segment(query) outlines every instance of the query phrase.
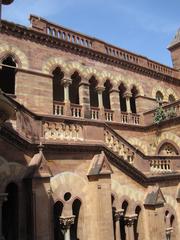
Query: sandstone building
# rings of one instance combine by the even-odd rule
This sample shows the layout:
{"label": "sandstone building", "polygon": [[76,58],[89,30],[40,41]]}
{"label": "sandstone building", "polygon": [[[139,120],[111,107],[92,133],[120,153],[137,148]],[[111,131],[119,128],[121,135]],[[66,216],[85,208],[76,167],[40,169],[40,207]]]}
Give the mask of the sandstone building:
{"label": "sandstone building", "polygon": [[180,30],[168,47],[172,57],[173,69],[142,56],[132,53],[99,40],[57,25],[39,17],[30,15],[31,27],[26,27],[3,20],[1,25],[0,44],[0,116],[1,123],[0,134],[0,240],[137,240],[180,240],[180,74]]}

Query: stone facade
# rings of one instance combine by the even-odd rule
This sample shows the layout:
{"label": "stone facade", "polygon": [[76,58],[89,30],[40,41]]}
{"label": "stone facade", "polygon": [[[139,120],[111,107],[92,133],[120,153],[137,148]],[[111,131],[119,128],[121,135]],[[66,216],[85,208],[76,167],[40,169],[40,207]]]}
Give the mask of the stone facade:
{"label": "stone facade", "polygon": [[179,31],[169,47],[172,57],[174,67],[172,68],[90,37],[59,26],[39,17],[30,15],[31,27],[29,28],[2,20],[0,43],[0,86],[2,90],[0,94],[0,200],[0,240],[109,240],[179,240],[180,234],[180,128],[179,122],[180,114],[180,77],[179,66],[180,58],[179,54],[180,48]]}

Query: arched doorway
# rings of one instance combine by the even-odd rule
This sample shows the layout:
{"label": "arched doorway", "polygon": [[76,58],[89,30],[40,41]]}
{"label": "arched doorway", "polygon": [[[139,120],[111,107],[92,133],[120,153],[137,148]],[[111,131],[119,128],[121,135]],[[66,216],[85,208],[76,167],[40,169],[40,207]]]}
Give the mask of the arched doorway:
{"label": "arched doorway", "polygon": [[2,90],[3,91],[8,94],[15,94],[15,80],[16,68],[16,63],[13,58],[12,56],[8,56],[2,61],[2,65],[3,64],[7,66],[2,66],[2,69],[0,71],[0,87]]}
{"label": "arched doorway", "polygon": [[54,205],[53,211],[54,223],[54,240],[64,240],[64,236],[62,230],[60,226],[60,221],[59,219],[62,213],[63,207],[63,203],[59,201],[57,201]]}
{"label": "arched doorway", "polygon": [[99,107],[98,100],[98,94],[96,88],[98,83],[96,79],[93,77],[91,77],[90,81],[89,79],[90,87],[89,85],[90,97],[90,106],[93,107]]}
{"label": "arched doorway", "polygon": [[73,104],[79,104],[79,84],[81,80],[81,78],[78,72],[74,72],[71,77],[72,81],[72,83],[69,87],[69,94],[70,102]]}
{"label": "arched doorway", "polygon": [[105,109],[111,109],[110,100],[110,91],[112,87],[112,86],[109,80],[105,80],[107,81],[104,83],[105,90],[103,92],[103,104]]}
{"label": "arched doorway", "polygon": [[6,188],[6,192],[8,195],[8,199],[7,201],[3,203],[2,212],[2,217],[3,221],[2,226],[2,233],[6,240],[18,240],[18,234],[19,220],[18,209],[19,211],[18,204],[18,188],[16,184],[14,183],[10,183]]}

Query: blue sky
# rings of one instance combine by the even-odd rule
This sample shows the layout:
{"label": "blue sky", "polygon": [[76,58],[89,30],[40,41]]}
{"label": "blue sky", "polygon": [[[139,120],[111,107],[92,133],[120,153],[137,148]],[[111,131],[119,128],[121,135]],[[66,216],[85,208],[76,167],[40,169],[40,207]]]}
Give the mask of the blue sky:
{"label": "blue sky", "polygon": [[15,0],[13,4],[9,6],[3,6],[3,18],[14,22],[28,26],[29,24],[28,18],[31,12],[32,13],[64,26],[103,40],[112,44],[147,57],[154,60],[170,66],[172,66],[170,54],[166,48],[174,36],[177,30],[180,26],[180,0],[67,0],[63,1],[59,0]]}

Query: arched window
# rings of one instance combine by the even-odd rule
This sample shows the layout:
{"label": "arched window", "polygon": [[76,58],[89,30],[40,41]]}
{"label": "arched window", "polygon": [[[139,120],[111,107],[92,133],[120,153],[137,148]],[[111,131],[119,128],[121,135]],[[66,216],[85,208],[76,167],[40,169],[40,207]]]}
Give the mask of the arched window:
{"label": "arched window", "polygon": [[140,236],[142,229],[143,229],[141,215],[141,207],[139,206],[137,206],[135,210],[135,214],[137,214],[137,219],[135,220],[134,227],[134,240],[137,240],[142,239],[142,236]]}
{"label": "arched window", "polygon": [[77,73],[79,72],[73,72],[75,73],[71,76],[72,82],[72,83],[69,88],[69,94],[70,102],[74,104],[79,104],[79,84],[81,80],[81,78],[79,74]]}
{"label": "arched window", "polygon": [[63,102],[64,100],[64,88],[61,81],[64,75],[59,67],[58,67],[52,72],[53,76],[53,101],[59,101]]}
{"label": "arched window", "polygon": [[61,227],[60,228],[60,223],[59,219],[62,214],[63,206],[62,202],[59,201],[55,203],[54,206],[53,210],[54,226],[54,240],[64,240],[64,238]]}
{"label": "arched window", "polygon": [[126,214],[128,207],[128,202],[126,201],[125,200],[122,204],[122,209],[124,210],[123,214],[123,218],[121,218],[120,222],[120,226],[121,240],[126,240],[126,235],[125,226],[125,222],[124,218]]}
{"label": "arched window", "polygon": [[126,88],[123,83],[121,85],[120,83],[119,90],[120,104],[120,108],[121,112],[126,112],[127,110],[126,102],[126,98],[124,96],[125,91],[126,93]]}
{"label": "arched window", "polygon": [[81,201],[78,199],[74,200],[74,201],[72,205],[72,210],[74,217],[75,215],[75,220],[73,225],[71,225],[70,232],[71,238],[72,240],[83,239],[80,237],[82,234],[82,221],[80,214],[81,216],[80,212],[81,208]]}
{"label": "arched window", "polygon": [[178,155],[178,152],[176,148],[170,143],[164,143],[160,148],[158,154],[159,155],[164,155],[166,156],[171,155]]}
{"label": "arched window", "polygon": [[175,102],[177,100],[175,98],[171,93],[168,98],[168,102],[171,103]]}
{"label": "arched window", "polygon": [[104,84],[105,90],[103,92],[103,104],[105,109],[111,109],[110,102],[110,91],[112,87],[112,86],[109,80],[107,80]]}
{"label": "arched window", "polygon": [[2,90],[3,91],[8,94],[15,94],[15,84],[16,64],[13,58],[14,57],[9,56],[3,60],[2,63],[3,64],[8,66],[2,66],[2,69],[0,71],[0,87]]}
{"label": "arched window", "polygon": [[132,89],[131,88],[132,97],[130,99],[131,112],[134,113],[138,112],[136,110],[136,97],[138,93],[137,89],[134,85]]}
{"label": "arched window", "polygon": [[163,98],[163,94],[159,91],[157,91],[156,94],[156,100],[158,103],[162,103],[164,96]]}
{"label": "arched window", "polygon": [[98,83],[96,79],[93,77],[89,80],[90,86],[89,85],[90,97],[90,106],[93,107],[98,107],[98,96],[96,88]]}
{"label": "arched window", "polygon": [[6,240],[18,240],[18,226],[19,228],[18,212],[19,208],[18,207],[18,188],[16,184],[15,183],[11,183],[7,186],[6,191],[7,194],[8,192],[8,199],[7,201],[3,203],[2,212],[2,220],[3,218],[2,228],[3,236],[4,236]]}

